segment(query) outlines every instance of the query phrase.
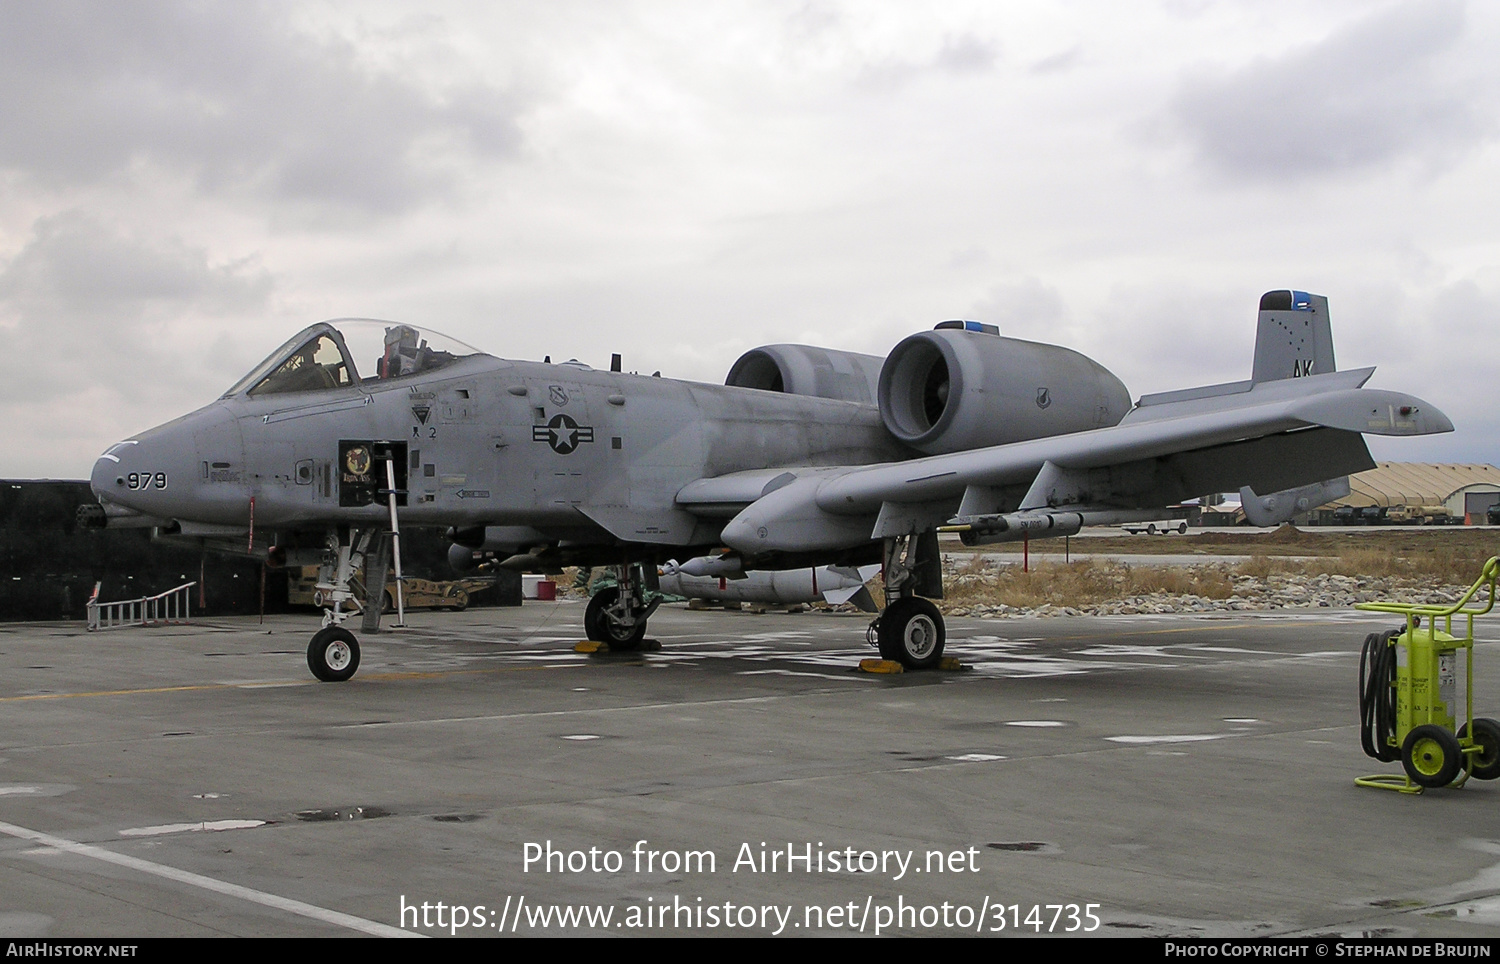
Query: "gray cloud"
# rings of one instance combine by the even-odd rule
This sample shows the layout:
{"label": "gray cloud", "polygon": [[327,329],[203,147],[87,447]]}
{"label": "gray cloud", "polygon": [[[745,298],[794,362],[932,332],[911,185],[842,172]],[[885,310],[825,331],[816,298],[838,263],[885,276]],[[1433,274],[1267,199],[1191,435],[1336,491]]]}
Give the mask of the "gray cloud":
{"label": "gray cloud", "polygon": [[1077,66],[1082,58],[1082,48],[1076,45],[1068,49],[1037,61],[1030,66],[1030,72],[1034,74],[1040,74],[1063,73]]}
{"label": "gray cloud", "polygon": [[1472,91],[1445,77],[1444,62],[1464,33],[1464,8],[1457,0],[1406,3],[1388,7],[1334,33],[1316,44],[1292,47],[1277,57],[1261,58],[1229,74],[1191,76],[1183,80],[1172,109],[1173,118],[1196,148],[1201,163],[1230,175],[1277,180],[1359,169],[1410,155],[1432,160],[1472,144],[1494,131],[1486,104],[1475,103]]}
{"label": "gray cloud", "polygon": [[[1455,424],[1454,434],[1417,439],[1370,438],[1370,449],[1377,459],[1483,462],[1496,462],[1495,440],[1500,437],[1500,415],[1492,404],[1493,360],[1486,344],[1500,325],[1500,297],[1468,279],[1405,292],[1391,285],[1386,304],[1377,306],[1360,335],[1370,343],[1363,353],[1380,365],[1371,387],[1393,388],[1415,394],[1445,412]],[[1335,342],[1339,334],[1335,315]]]}
{"label": "gray cloud", "polygon": [[994,67],[1000,57],[997,45],[991,41],[981,39],[970,34],[946,38],[943,46],[933,61],[934,66],[955,74],[987,71]]}
{"label": "gray cloud", "polygon": [[1248,378],[1251,371],[1258,301],[1261,289],[1208,288],[1188,281],[1167,284],[1120,283],[1111,287],[1107,299],[1071,329],[1071,339],[1063,343],[1084,351],[1119,375],[1135,396]]}
{"label": "gray cloud", "polygon": [[998,284],[991,287],[986,298],[972,307],[968,318],[998,325],[1003,335],[1026,339],[1044,337],[1046,332],[1055,330],[1065,317],[1065,307],[1060,292],[1034,277],[1028,277],[1018,282]]}
{"label": "gray cloud", "polygon": [[937,72],[951,76],[962,76],[986,73],[995,67],[1000,57],[999,47],[993,42],[968,33],[945,36],[942,46],[930,57],[919,59],[892,58],[867,65],[859,75],[859,85],[868,89],[884,92],[903,86],[930,72]]}
{"label": "gray cloud", "polygon": [[243,189],[280,199],[329,203],[372,212],[396,211],[444,190],[444,176],[428,155],[436,148],[492,159],[514,153],[519,143],[515,105],[502,93],[478,86],[434,96],[399,74],[362,65],[350,44],[298,34],[285,20],[289,9],[275,4],[60,3],[5,4],[0,17],[0,165],[53,185],[95,181],[144,160],[189,172],[205,190]]}
{"label": "gray cloud", "polygon": [[273,285],[268,273],[250,261],[213,265],[206,251],[175,241],[153,241],[125,234],[81,213],[71,212],[38,220],[29,242],[10,260],[0,265],[0,324],[17,365],[6,377],[5,400],[38,400],[72,393],[82,379],[131,399],[183,391],[210,392],[227,386],[230,373],[217,369],[207,341],[215,336],[199,325],[200,320],[255,317],[264,314]]}
{"label": "gray cloud", "polygon": [[175,242],[154,245],[111,230],[86,214],[70,212],[38,220],[29,243],[0,270],[0,301],[32,315],[42,306],[67,312],[91,314],[106,311],[115,316],[139,317],[150,303],[188,302],[216,314],[263,305],[271,281],[263,271],[247,272],[244,265],[219,267],[209,265],[206,252]]}

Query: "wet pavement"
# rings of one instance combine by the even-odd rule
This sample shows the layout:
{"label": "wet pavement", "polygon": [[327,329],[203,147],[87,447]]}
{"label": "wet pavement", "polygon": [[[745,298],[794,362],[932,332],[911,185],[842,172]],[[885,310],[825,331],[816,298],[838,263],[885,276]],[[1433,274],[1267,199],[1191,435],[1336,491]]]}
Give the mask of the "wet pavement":
{"label": "wet pavement", "polygon": [[[1354,787],[1356,775],[1400,771],[1361,754],[1354,682],[1363,637],[1392,621],[1346,611],[949,621],[948,651],[966,670],[879,676],[857,672],[868,616],[660,610],[650,625],[659,651],[580,656],[582,603],[567,601],[512,608],[411,614],[409,628],[364,637],[360,673],[344,685],[313,682],[303,656],[315,616],[210,620],[189,625],[86,634],[80,624],[0,624],[0,936],[667,934],[950,933],[1229,936],[1320,934],[1477,937],[1500,936],[1500,785],[1479,782],[1413,797]],[[1500,717],[1500,619],[1478,625],[1476,715]]]}

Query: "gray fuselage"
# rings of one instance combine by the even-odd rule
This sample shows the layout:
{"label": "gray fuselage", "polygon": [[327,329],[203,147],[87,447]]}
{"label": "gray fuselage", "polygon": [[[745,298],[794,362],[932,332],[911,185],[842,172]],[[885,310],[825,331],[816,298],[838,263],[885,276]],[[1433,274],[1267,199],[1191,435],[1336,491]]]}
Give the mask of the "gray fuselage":
{"label": "gray fuselage", "polygon": [[[427,375],[258,397],[239,392],[112,447],[95,465],[91,484],[102,502],[180,525],[183,534],[224,529],[308,529],[385,523],[388,511],[383,499],[359,506],[341,505],[341,441],[366,440],[402,446],[406,496],[399,514],[403,525],[467,527],[489,525],[528,526],[573,542],[636,541],[681,547],[711,543],[718,524],[689,516],[673,504],[678,490],[696,479],[776,466],[856,465],[905,459],[912,454],[891,437],[873,405],[603,371],[579,365],[512,362],[477,354]],[[608,522],[628,512],[630,533]]]}

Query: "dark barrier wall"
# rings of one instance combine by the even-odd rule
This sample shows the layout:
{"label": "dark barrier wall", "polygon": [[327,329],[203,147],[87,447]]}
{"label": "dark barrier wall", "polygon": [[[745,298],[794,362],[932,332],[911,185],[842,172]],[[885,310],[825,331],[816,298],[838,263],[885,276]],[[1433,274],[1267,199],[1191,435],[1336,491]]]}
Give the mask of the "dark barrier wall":
{"label": "dark barrier wall", "polygon": [[[255,561],[151,541],[149,529],[85,530],[74,525],[77,506],[94,500],[86,481],[0,480],[0,621],[84,619],[86,603],[96,582],[102,583],[100,598],[109,601],[155,594],[201,578],[205,608],[199,608],[200,592],[194,589],[193,610],[207,615],[254,614],[260,611],[263,566]],[[447,541],[439,531],[413,530],[402,532],[404,573],[439,580],[454,578],[446,566]],[[476,595],[474,605],[520,605],[520,575],[504,572],[496,589]],[[287,612],[286,572],[267,568],[265,572],[265,612]]]}

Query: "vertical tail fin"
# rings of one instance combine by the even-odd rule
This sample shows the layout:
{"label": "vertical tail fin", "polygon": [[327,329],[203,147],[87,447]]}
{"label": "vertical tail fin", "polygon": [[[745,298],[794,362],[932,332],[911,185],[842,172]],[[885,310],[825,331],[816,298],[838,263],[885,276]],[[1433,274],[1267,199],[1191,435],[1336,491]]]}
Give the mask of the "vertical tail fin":
{"label": "vertical tail fin", "polygon": [[1260,302],[1252,378],[1253,383],[1328,373],[1336,370],[1327,298],[1298,291],[1278,290],[1265,293]]}

